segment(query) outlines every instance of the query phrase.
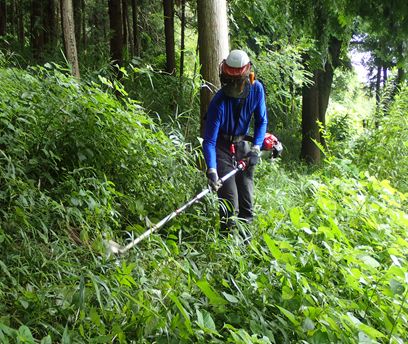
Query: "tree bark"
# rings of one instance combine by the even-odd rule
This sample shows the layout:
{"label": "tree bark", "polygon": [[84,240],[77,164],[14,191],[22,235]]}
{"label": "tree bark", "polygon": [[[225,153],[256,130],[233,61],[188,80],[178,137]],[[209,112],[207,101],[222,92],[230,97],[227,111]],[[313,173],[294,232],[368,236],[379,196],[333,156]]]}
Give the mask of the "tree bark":
{"label": "tree bark", "polygon": [[74,15],[75,35],[77,47],[77,50],[79,50],[80,45],[82,37],[81,38],[81,33],[82,13],[82,0],[73,0],[73,11]]}
{"label": "tree bark", "polygon": [[406,78],[406,73],[404,69],[400,68],[398,68],[397,75],[397,80],[396,78],[397,84],[397,86],[400,87],[403,83]]}
{"label": "tree bark", "polygon": [[[325,147],[326,143],[323,134],[319,129],[318,120],[325,129],[326,119],[326,113],[330,97],[331,89],[334,75],[334,71],[340,64],[341,41],[332,36],[329,41],[328,54],[328,60],[326,61],[324,70],[320,69],[313,71],[313,84],[304,86],[302,92],[302,137],[301,158],[312,164],[318,164],[321,159],[320,147],[313,142],[313,140]],[[305,63],[308,58],[307,56],[304,59]]]}
{"label": "tree bark", "polygon": [[82,40],[82,48],[85,49],[86,49],[87,42],[86,31],[86,27],[85,4],[85,0],[81,0],[82,15],[83,13],[82,18],[81,26],[82,36],[81,34]]}
{"label": "tree bark", "polygon": [[42,56],[43,52],[44,44],[44,36],[43,27],[42,14],[43,16],[42,9],[42,3],[39,3],[35,0],[31,0],[30,22],[31,40],[31,47],[34,59],[38,60]]}
{"label": "tree bark", "polygon": [[185,37],[186,17],[186,0],[181,0],[181,36],[180,41],[181,39],[180,50],[180,68],[179,66],[180,72],[180,79],[182,79],[184,72],[184,61],[185,51],[184,53],[185,47]]}
{"label": "tree bark", "polygon": [[25,43],[25,39],[24,20],[24,16],[23,12],[22,5],[20,2],[17,7],[17,27],[18,41],[21,48],[23,48]]}
{"label": "tree bark", "polygon": [[7,19],[6,4],[6,0],[0,0],[0,36],[5,36],[6,34],[6,25]]}
{"label": "tree bark", "polygon": [[10,23],[9,24],[8,29],[6,26],[7,33],[12,35],[14,36],[16,32],[16,7],[15,0],[9,0],[9,3],[7,7],[6,5],[6,10],[7,18],[6,22]]}
{"label": "tree bark", "polygon": [[139,26],[139,9],[140,3],[139,5],[139,0],[132,0],[132,15],[133,35],[133,40],[134,44],[133,49],[133,53],[134,55],[139,57],[141,52],[141,40]]}
{"label": "tree bark", "polygon": [[379,107],[380,103],[381,82],[381,71],[382,67],[380,63],[379,63],[377,67],[376,84],[375,92],[376,100],[376,104],[377,108]]}
{"label": "tree bark", "polygon": [[55,5],[55,1],[53,0],[47,0],[45,4],[44,26],[45,30],[44,37],[44,44],[48,46],[49,51],[53,51],[54,50],[54,46],[56,42],[56,28]]}
{"label": "tree bark", "polygon": [[128,7],[128,1],[126,0],[122,0],[122,13],[123,33],[123,44],[124,50],[126,53],[127,56],[128,54],[129,48],[128,50],[129,44],[129,26]]}
{"label": "tree bark", "polygon": [[72,68],[72,75],[78,78],[80,77],[78,58],[76,45],[74,17],[72,0],[61,0],[61,11],[64,42],[65,51],[67,59],[70,64]]}
{"label": "tree bark", "polygon": [[110,31],[111,29],[110,42],[110,47],[111,55],[114,64],[116,63],[121,66],[123,61],[123,38],[122,27],[123,29],[122,21],[122,17],[121,0],[108,0],[109,9]]}
{"label": "tree bark", "polygon": [[[337,68],[340,64],[341,41],[333,37],[332,37],[329,43],[329,55],[330,59],[325,62],[325,71],[319,71],[318,76],[318,86],[319,108],[319,120],[325,129],[326,125],[326,113],[329,102],[331,91],[335,68]],[[323,133],[320,133],[320,143],[326,148],[326,143],[324,138]]]}
{"label": "tree bark", "polygon": [[219,74],[219,65],[221,61],[227,57],[229,49],[228,29],[227,8],[226,0],[198,0],[197,6],[199,50],[202,81],[202,85],[200,93],[200,133],[203,137],[205,130],[205,116],[210,102],[216,90],[220,87]]}
{"label": "tree bark", "polygon": [[304,86],[302,90],[302,134],[301,157],[303,159],[307,162],[313,164],[318,164],[320,161],[320,148],[312,141],[314,140],[320,142],[319,128],[317,124],[319,117],[319,89],[318,84],[319,76],[319,72],[315,71],[313,74],[313,85]]}
{"label": "tree bark", "polygon": [[385,64],[383,66],[383,87],[385,87],[387,82],[388,76],[387,72],[387,68]]}
{"label": "tree bark", "polygon": [[173,74],[175,71],[175,51],[174,28],[174,0],[163,0],[164,18],[165,35],[166,55],[166,72]]}

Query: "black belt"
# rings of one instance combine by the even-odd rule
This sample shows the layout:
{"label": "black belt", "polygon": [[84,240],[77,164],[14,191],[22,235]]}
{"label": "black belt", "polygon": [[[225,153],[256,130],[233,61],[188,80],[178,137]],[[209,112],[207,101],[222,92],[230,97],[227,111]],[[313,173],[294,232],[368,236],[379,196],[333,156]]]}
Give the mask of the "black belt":
{"label": "black belt", "polygon": [[222,142],[230,143],[234,143],[234,144],[238,143],[242,141],[246,141],[253,142],[253,137],[248,135],[237,135],[239,136],[228,135],[220,133],[218,137],[218,139],[224,141]]}
{"label": "black belt", "polygon": [[238,143],[244,140],[245,140],[246,136],[244,135],[232,136],[234,135],[219,134],[219,139],[228,143]]}

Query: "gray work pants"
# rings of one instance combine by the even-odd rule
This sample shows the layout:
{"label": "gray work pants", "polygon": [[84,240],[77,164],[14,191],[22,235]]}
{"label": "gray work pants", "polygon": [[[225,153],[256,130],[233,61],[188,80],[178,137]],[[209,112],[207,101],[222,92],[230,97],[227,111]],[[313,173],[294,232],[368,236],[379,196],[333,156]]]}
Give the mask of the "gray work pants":
{"label": "gray work pants", "polygon": [[[228,179],[218,191],[218,196],[220,200],[220,211],[221,229],[227,229],[233,226],[234,222],[231,216],[235,216],[251,223],[253,216],[253,194],[254,184],[253,180],[254,170],[254,166],[249,167],[244,171],[240,171],[234,176]],[[229,150],[229,143],[219,141],[216,148],[217,162],[217,172],[220,178],[234,169],[233,158]],[[237,162],[244,158],[250,150],[250,144],[246,141],[241,141],[235,144],[236,151],[235,158]]]}

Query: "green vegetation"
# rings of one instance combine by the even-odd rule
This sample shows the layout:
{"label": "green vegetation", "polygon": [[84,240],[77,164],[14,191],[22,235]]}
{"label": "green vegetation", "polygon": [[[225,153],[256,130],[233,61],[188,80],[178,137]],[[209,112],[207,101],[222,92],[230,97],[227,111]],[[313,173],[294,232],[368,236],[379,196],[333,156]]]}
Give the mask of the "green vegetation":
{"label": "green vegetation", "polygon": [[[149,220],[155,222],[193,196],[205,183],[192,158],[199,153],[189,151],[175,125],[171,141],[160,129],[161,124],[151,119],[137,102],[124,98],[120,101],[112,94],[125,92],[120,85],[101,78],[101,82],[79,83],[52,64],[27,70],[0,68],[1,140],[0,304],[0,342],[5,343],[130,343],[189,343],[193,342],[208,343],[405,343],[408,327],[407,281],[408,227],[406,169],[408,165],[407,126],[406,118],[408,89],[401,91],[376,129],[358,138],[331,136],[324,168],[312,170],[296,161],[262,161],[256,173],[257,221],[249,226],[242,225],[227,237],[219,236],[214,196],[196,205],[122,258],[106,257],[102,239],[111,238],[121,242],[144,231]],[[347,156],[336,157],[346,145]]]}
{"label": "green vegetation", "polygon": [[[83,1],[66,2],[15,0],[0,0],[0,343],[50,344],[119,343],[355,344],[403,344],[408,342],[408,100],[407,73],[408,1],[311,1],[273,0]],[[198,45],[198,19],[213,36],[206,51],[223,50],[215,43],[219,37],[229,37],[229,48],[247,50],[258,79],[265,84],[269,122],[268,131],[277,135],[284,147],[282,158],[270,161],[265,154],[255,173],[255,223],[240,224],[228,236],[219,232],[217,196],[210,194],[121,257],[107,255],[106,240],[125,244],[199,193],[206,185],[199,133],[207,101],[200,100],[201,76],[211,70],[215,87],[218,81],[218,61],[201,61],[203,44]],[[351,69],[350,51],[365,52],[369,79],[364,87]],[[213,10],[219,11],[226,4],[229,28],[209,22]],[[81,78],[69,77],[77,58]],[[75,25],[63,25],[63,19],[73,16]],[[205,12],[197,5],[213,3]],[[165,21],[163,4],[169,6]],[[64,41],[71,33],[75,40]]]}
{"label": "green vegetation", "polygon": [[407,140],[408,136],[408,119],[407,115],[408,109],[408,91],[406,87],[398,94],[389,110],[389,114],[378,118],[376,124],[378,128],[371,130],[359,142],[361,152],[362,151],[360,163],[380,178],[391,179],[395,185],[402,191],[407,192],[408,186],[406,177],[408,174],[408,167],[407,160],[408,156],[407,151],[408,144]]}

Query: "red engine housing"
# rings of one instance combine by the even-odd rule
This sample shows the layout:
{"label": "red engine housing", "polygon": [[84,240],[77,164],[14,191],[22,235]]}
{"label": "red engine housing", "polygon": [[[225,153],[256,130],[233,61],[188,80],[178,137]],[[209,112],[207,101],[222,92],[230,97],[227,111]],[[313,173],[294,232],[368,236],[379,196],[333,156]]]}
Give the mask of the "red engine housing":
{"label": "red engine housing", "polygon": [[264,139],[262,149],[263,150],[269,151],[273,149],[279,142],[279,141],[273,134],[267,133],[266,132]]}

